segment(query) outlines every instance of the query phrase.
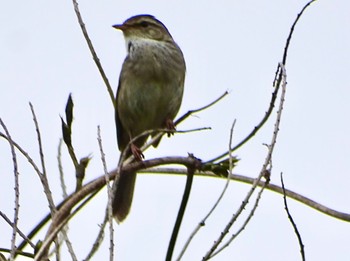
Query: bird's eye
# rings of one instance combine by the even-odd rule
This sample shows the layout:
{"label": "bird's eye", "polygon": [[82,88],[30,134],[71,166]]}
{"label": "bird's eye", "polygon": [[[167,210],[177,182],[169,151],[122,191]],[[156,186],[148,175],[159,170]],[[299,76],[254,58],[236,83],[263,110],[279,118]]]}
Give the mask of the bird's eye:
{"label": "bird's eye", "polygon": [[145,21],[141,21],[143,22],[140,22],[140,25],[143,27],[148,27],[149,23]]}

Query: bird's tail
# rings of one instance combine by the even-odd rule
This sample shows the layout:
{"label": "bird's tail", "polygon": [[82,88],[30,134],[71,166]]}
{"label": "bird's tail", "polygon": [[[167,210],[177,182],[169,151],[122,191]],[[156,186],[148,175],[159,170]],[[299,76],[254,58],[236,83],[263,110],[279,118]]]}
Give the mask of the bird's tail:
{"label": "bird's tail", "polygon": [[136,179],[136,172],[121,172],[116,192],[114,196],[113,205],[112,203],[113,215],[114,217],[118,223],[122,222],[127,216],[130,210],[132,202],[134,190]]}

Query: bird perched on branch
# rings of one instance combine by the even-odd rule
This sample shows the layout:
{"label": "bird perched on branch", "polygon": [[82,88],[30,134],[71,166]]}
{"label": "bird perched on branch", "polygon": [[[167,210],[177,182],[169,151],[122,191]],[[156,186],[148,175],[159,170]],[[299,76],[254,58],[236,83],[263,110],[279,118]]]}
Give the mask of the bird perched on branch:
{"label": "bird perched on branch", "polygon": [[[137,15],[126,20],[123,24],[115,25],[113,27],[122,31],[125,39],[128,54],[124,61],[120,75],[118,91],[116,97],[116,111],[115,116],[117,131],[118,146],[120,151],[124,151],[128,147],[127,156],[133,155],[136,160],[142,160],[143,156],[140,148],[146,141],[148,136],[141,137],[127,146],[131,140],[147,130],[166,128],[170,130],[175,130],[173,121],[180,107],[183,94],[186,66],[182,52],[163,23],[150,15]],[[136,178],[136,172],[122,172],[120,176],[118,186],[113,203],[113,215],[118,222],[123,221],[128,214],[131,206]]]}

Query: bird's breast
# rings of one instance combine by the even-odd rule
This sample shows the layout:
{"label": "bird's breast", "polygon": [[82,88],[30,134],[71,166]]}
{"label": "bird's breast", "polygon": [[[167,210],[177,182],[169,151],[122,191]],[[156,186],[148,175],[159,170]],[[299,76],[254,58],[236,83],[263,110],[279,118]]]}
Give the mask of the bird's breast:
{"label": "bird's breast", "polygon": [[128,59],[132,66],[132,71],[135,76],[139,76],[145,78],[149,77],[153,79],[169,80],[175,76],[180,74],[181,75],[185,73],[185,64],[182,52],[179,48],[175,43],[162,42],[153,40],[139,40],[135,41],[130,41],[128,51]]}

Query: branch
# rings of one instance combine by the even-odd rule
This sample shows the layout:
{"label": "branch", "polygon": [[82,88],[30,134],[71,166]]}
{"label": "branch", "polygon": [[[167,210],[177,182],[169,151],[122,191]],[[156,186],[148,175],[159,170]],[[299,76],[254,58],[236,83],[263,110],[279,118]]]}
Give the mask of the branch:
{"label": "branch", "polygon": [[113,236],[114,232],[113,223],[113,218],[112,201],[114,196],[113,194],[113,190],[110,185],[109,182],[110,181],[107,169],[107,166],[105,158],[105,154],[103,150],[103,149],[100,126],[98,126],[98,130],[97,132],[99,148],[100,148],[101,160],[103,164],[104,174],[106,182],[107,192],[108,197],[107,208],[106,214],[108,218],[110,235],[110,248],[109,246],[110,254],[110,261],[114,261],[114,241]]}
{"label": "branch", "polygon": [[42,148],[41,137],[41,136],[38,123],[33,106],[31,103],[29,103],[33,118],[36,130],[38,143],[39,147],[40,156],[42,167],[42,172],[38,173],[40,179],[42,183],[44,190],[46,196],[49,204],[50,212],[51,210],[51,215],[55,215],[55,206],[54,202],[47,177],[45,167],[44,156]]}
{"label": "branch", "polygon": [[304,248],[304,244],[303,244],[301,236],[295,223],[292,216],[291,215],[288,208],[286,196],[285,191],[283,178],[283,174],[281,172],[280,178],[281,176],[281,182],[283,193],[283,197],[285,209],[289,219],[294,229],[294,231],[297,237],[300,248],[301,256],[302,256],[302,260],[305,261],[305,255]]}
{"label": "branch", "polygon": [[[267,111],[262,119],[245,138],[231,149],[233,151],[237,150],[239,148],[250,140],[263,126],[267,121],[272,113],[277,96],[279,89],[280,83],[282,79],[282,75],[280,70],[280,64],[278,64],[277,69],[275,74],[275,78],[273,82],[273,86],[275,86],[275,89],[272,95],[269,106]],[[282,66],[286,66],[288,50],[294,30],[295,26],[305,10],[306,10],[309,5],[310,5],[317,0],[312,0],[306,4],[298,15],[293,24],[290,30],[290,32],[287,38],[284,50],[282,61]],[[224,153],[206,162],[207,163],[211,163],[221,159],[222,158],[228,155],[228,152],[224,152]]]}
{"label": "branch", "polygon": [[[17,226],[16,230],[17,228],[17,233],[34,249],[35,248],[35,244],[31,242],[31,241]],[[13,229],[14,227],[14,223],[7,217],[5,213],[3,213],[0,209],[0,215]],[[17,249],[18,251],[18,248]]]}
{"label": "branch", "polygon": [[261,196],[264,190],[268,184],[268,182],[267,180],[261,188],[258,194],[254,205],[248,216],[243,224],[239,230],[234,234],[232,234],[231,238],[222,246],[215,252],[210,256],[213,257],[218,254],[222,251],[232,243],[234,239],[236,239],[239,235],[245,228],[253,216],[258,206],[259,201],[260,203]]}
{"label": "branch", "polygon": [[211,215],[219,204],[225,193],[226,192],[230,182],[230,175],[232,175],[233,163],[232,156],[230,148],[231,148],[232,142],[233,132],[236,121],[235,119],[231,127],[229,141],[229,145],[228,145],[230,153],[229,156],[229,175],[227,175],[225,185],[222,191],[217,200],[209,211],[207,215],[200,221],[190,235],[188,239],[182,249],[177,259],[175,260],[180,261],[186,250],[194,237],[203,226],[205,226],[206,221]]}
{"label": "branch", "polygon": [[[343,212],[338,211],[326,206],[298,193],[288,189],[285,189],[286,196],[320,212],[329,216],[346,222],[350,222],[350,214]],[[166,168],[151,168],[153,169],[141,170],[137,173],[143,173],[162,174],[186,175],[186,170],[182,169]],[[247,176],[236,174],[232,174],[229,179],[247,184],[253,184],[256,179]],[[208,172],[196,172],[195,175],[197,176],[215,178],[227,178],[225,177],[221,177],[216,174],[212,172],[206,171]],[[277,193],[283,195],[283,189],[279,186],[271,183],[266,186],[267,189]],[[260,187],[264,186],[265,182],[259,180],[258,185]]]}
{"label": "branch", "polygon": [[[88,183],[79,190],[67,198],[64,203],[53,218],[52,222],[49,228],[45,239],[43,243],[43,247],[39,251],[36,256],[36,260],[41,260],[47,252],[51,242],[51,239],[55,237],[59,231],[58,227],[61,227],[63,222],[66,222],[69,215],[71,211],[79,202],[92,193],[96,193],[106,185],[106,179],[104,174],[98,178]],[[136,172],[143,168],[147,168],[156,166],[161,165],[174,164],[183,165],[187,167],[195,166],[199,166],[202,164],[198,160],[192,157],[164,157],[150,160],[146,160],[141,162],[135,162],[124,166],[122,170],[128,172],[132,171]],[[118,168],[109,173],[109,179],[112,180],[119,174]]]}
{"label": "branch", "polygon": [[275,145],[276,145],[277,137],[279,131],[279,127],[282,114],[283,106],[285,98],[286,86],[286,76],[283,65],[281,65],[282,72],[282,93],[280,99],[279,109],[277,113],[274,129],[271,141],[268,147],[268,150],[266,158],[259,175],[255,181],[254,181],[250,190],[247,194],[240,207],[233,215],[231,219],[220,234],[217,240],[215,240],[212,246],[203,258],[203,260],[207,260],[212,257],[212,255],[227,234],[232,226],[236,221],[245,208],[254,192],[258,184],[261,179],[266,173],[270,164]]}
{"label": "branch", "polygon": [[15,147],[10,134],[6,126],[0,117],[0,124],[4,130],[7,137],[8,143],[9,143],[12,156],[14,171],[13,169],[14,173],[15,189],[14,187],[15,195],[14,220],[12,226],[12,234],[11,245],[10,260],[14,260],[15,255],[16,251],[16,237],[18,228],[19,212],[19,174],[18,170],[17,157],[15,151]]}
{"label": "branch", "polygon": [[191,115],[198,112],[202,111],[214,105],[221,100],[227,95],[228,95],[228,92],[226,91],[219,97],[212,102],[207,105],[204,106],[197,109],[191,110],[190,110],[179,118],[179,119],[175,121],[174,125],[176,126],[182,122],[186,119]]}
{"label": "branch", "polygon": [[[176,241],[178,234],[182,221],[185,211],[189,197],[192,185],[194,172],[198,168],[200,168],[200,165],[196,166],[188,166],[187,169],[187,177],[184,192],[181,203],[176,220],[171,237],[168,248],[165,261],[171,261],[176,242]],[[189,157],[194,157],[193,155],[189,155]]]}
{"label": "branch", "polygon": [[100,73],[105,84],[114,108],[116,107],[116,102],[114,97],[114,93],[112,89],[108,79],[105,73],[91,41],[88,34],[84,23],[79,10],[78,4],[76,0],[71,0],[73,1],[74,9],[75,12],[80,26],[85,39],[87,43],[94,60],[97,67]]}

